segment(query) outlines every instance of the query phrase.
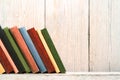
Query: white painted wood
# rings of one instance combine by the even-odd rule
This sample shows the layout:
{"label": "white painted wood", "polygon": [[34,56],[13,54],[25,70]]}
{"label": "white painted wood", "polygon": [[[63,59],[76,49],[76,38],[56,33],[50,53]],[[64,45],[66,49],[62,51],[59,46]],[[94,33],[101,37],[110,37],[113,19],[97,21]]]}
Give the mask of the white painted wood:
{"label": "white painted wood", "polygon": [[110,24],[109,19],[110,19],[109,16],[109,1],[112,1],[110,0],[90,0],[90,38],[91,36],[90,43],[90,70],[93,71],[110,71],[110,63],[111,65],[110,60],[111,62],[110,58],[111,52],[110,37],[110,27],[109,22]]}
{"label": "white painted wood", "polygon": [[[45,0],[0,0],[0,23],[2,27],[6,26],[11,27],[15,25],[20,26],[25,26],[29,28],[33,27],[40,28],[40,29],[46,27],[44,26],[45,24],[56,47],[65,66],[67,70],[67,72],[81,72],[88,71],[88,67],[89,62],[87,57],[90,56],[90,71],[92,72],[105,71],[109,72],[110,71],[116,72],[120,71],[120,60],[119,62],[120,56],[120,36],[120,8],[119,3],[120,5],[120,0],[90,0],[90,23],[89,25],[88,22],[89,21],[88,14],[89,16],[88,7],[88,0],[46,0],[46,8],[45,5]],[[88,28],[90,24],[90,27],[90,55],[89,56],[88,49]],[[72,76],[69,78],[66,76],[68,78],[59,78],[62,79],[70,79]],[[19,79],[21,75],[15,78]],[[75,77],[75,74],[73,78],[80,79]],[[5,77],[1,75],[2,79]],[[59,75],[57,77],[53,75],[56,79]],[[45,76],[43,76],[44,80]],[[26,79],[26,77],[22,79]],[[40,77],[35,78],[36,79]]]}
{"label": "white painted wood", "polygon": [[4,27],[6,26],[11,27],[16,25],[19,26],[27,26],[28,28],[32,27],[43,28],[44,26],[44,0],[0,0],[0,24]]}
{"label": "white painted wood", "polygon": [[62,80],[120,80],[120,74],[114,74],[116,75],[112,74],[107,73],[109,74],[98,74],[94,73],[96,74],[58,74],[60,75],[56,74],[25,74],[23,75],[19,74],[13,75],[15,74],[6,75],[8,74],[2,75],[0,75],[0,80],[22,80],[20,79],[25,80],[59,80],[57,79]]}
{"label": "white painted wood", "polygon": [[108,71],[119,72],[120,70],[120,61],[119,63],[120,55],[120,48],[119,50],[120,44],[120,17],[120,5],[119,7],[120,1],[118,0],[91,0],[90,8],[91,8],[90,12],[91,16],[90,20],[91,40],[91,48],[90,46],[91,51],[90,55],[91,59],[90,63],[91,65],[91,71]]}
{"label": "white painted wood", "polygon": [[111,49],[110,64],[111,71],[115,71],[119,72],[120,70],[120,60],[119,62],[120,56],[120,7],[119,3],[120,5],[120,0],[110,0],[112,1],[108,4],[110,4],[109,9],[110,7],[109,11],[110,23],[109,21],[110,25],[109,23],[110,29],[110,34],[111,32],[110,37],[110,41],[111,45],[110,43]]}
{"label": "white painted wood", "polygon": [[88,0],[46,0],[46,27],[48,30],[57,49],[66,68],[68,72],[75,72],[84,71],[88,71]]}

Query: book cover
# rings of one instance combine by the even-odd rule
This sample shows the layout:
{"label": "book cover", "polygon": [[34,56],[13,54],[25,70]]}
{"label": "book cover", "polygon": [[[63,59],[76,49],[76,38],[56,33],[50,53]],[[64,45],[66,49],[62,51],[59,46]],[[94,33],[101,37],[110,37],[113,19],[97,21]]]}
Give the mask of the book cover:
{"label": "book cover", "polygon": [[15,64],[18,69],[19,72],[24,72],[25,71],[24,68],[21,63],[13,48],[8,39],[5,33],[1,27],[0,28],[0,37],[2,41],[8,52]]}
{"label": "book cover", "polygon": [[61,58],[60,58],[58,53],[54,45],[54,43],[53,43],[51,38],[46,28],[42,29],[41,31],[46,42],[55,60],[59,68],[61,73],[65,73],[66,71],[64,66],[61,60]]}
{"label": "book cover", "polygon": [[1,63],[0,64],[0,74],[1,74],[5,73],[5,69],[3,67]]}
{"label": "book cover", "polygon": [[28,65],[25,60],[25,59],[17,45],[10,32],[8,27],[4,28],[4,31],[6,35],[7,36],[9,41],[10,41],[10,43],[12,46],[14,50],[17,55],[16,55],[19,59],[21,63],[25,70],[25,72],[30,72],[31,71]]}
{"label": "book cover", "polygon": [[52,62],[51,62],[49,57],[40,39],[38,35],[36,30],[33,28],[32,28],[28,30],[28,32],[37,50],[39,54],[39,55],[42,59],[42,60],[46,67],[48,72],[50,73],[51,72],[55,72],[54,66],[53,66]]}
{"label": "book cover", "polygon": [[8,73],[15,71],[13,72],[18,73],[19,72],[16,66],[10,56],[7,50],[1,40],[0,38],[0,56],[1,54],[0,60],[7,74]]}
{"label": "book cover", "polygon": [[31,53],[39,68],[42,73],[47,71],[44,64],[43,63],[34,45],[28,33],[27,32],[26,28],[24,27],[22,27],[19,29],[28,47]]}
{"label": "book cover", "polygon": [[34,60],[25,42],[22,36],[17,27],[18,26],[13,26],[15,27],[10,28],[10,31],[16,41],[16,42],[18,45],[24,56],[27,61],[27,62],[29,65],[33,73],[39,72],[39,67],[38,69],[37,65]]}
{"label": "book cover", "polygon": [[55,63],[55,59],[54,59],[50,50],[43,36],[41,32],[42,31],[37,29],[38,34],[43,44],[43,47],[44,45],[46,52],[47,50],[48,56],[49,56],[52,63],[55,69],[56,73],[59,73],[60,71],[58,67],[56,61]]}

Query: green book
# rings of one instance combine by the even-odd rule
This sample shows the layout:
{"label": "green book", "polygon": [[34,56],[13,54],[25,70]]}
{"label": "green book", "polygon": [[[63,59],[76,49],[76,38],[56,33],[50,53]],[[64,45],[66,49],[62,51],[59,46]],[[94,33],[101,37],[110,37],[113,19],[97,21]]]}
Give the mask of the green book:
{"label": "green book", "polygon": [[58,66],[58,68],[59,68],[61,73],[65,73],[66,71],[64,66],[61,60],[59,55],[58,54],[57,50],[56,49],[50,36],[46,28],[45,28],[41,30],[42,34],[43,35],[46,42],[55,60]]}
{"label": "green book", "polygon": [[10,42],[13,48],[16,53],[22,64],[25,69],[26,72],[31,72],[31,71],[23,56],[16,43],[14,40],[14,39],[11,34],[7,26],[5,29],[4,27],[4,31]]}

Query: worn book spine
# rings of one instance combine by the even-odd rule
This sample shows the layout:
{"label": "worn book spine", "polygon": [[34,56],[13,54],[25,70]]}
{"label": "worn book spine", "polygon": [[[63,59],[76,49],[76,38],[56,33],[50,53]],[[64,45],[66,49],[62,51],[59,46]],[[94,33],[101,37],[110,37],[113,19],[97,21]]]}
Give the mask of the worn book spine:
{"label": "worn book spine", "polygon": [[0,52],[1,52],[0,55],[1,55],[0,60],[2,64],[5,69],[6,73],[9,73],[15,71],[13,72],[18,73],[19,72],[16,66],[10,56],[7,50],[1,40],[0,38],[0,49],[1,47]]}
{"label": "worn book spine", "polygon": [[49,34],[46,28],[42,29],[41,31],[47,44],[56,62],[59,68],[61,73],[65,73],[66,71],[64,66],[59,55],[58,54],[58,53],[55,47]]}
{"label": "worn book spine", "polygon": [[19,59],[21,63],[25,70],[26,73],[27,71],[27,73],[31,71],[28,65],[25,60],[25,59],[22,54],[17,45],[10,32],[8,27],[4,28],[4,31],[6,35],[7,36],[9,41],[10,41],[10,43],[12,46],[14,50],[17,55],[17,56]]}
{"label": "worn book spine", "polygon": [[34,45],[28,33],[27,32],[26,28],[24,27],[22,27],[19,29],[28,47],[31,53],[39,68],[42,73],[47,71],[44,64],[43,63]]}
{"label": "worn book spine", "polygon": [[5,73],[5,69],[3,67],[1,63],[0,64],[0,74],[1,74]]}
{"label": "worn book spine", "polygon": [[38,34],[43,44],[43,45],[45,48],[48,54],[48,56],[49,56],[52,63],[55,69],[56,73],[59,73],[60,71],[58,67],[56,61],[55,63],[55,59],[54,59],[50,50],[43,36],[41,32],[41,30],[37,29]]}
{"label": "worn book spine", "polygon": [[40,39],[37,32],[34,28],[32,28],[28,30],[28,32],[37,50],[39,54],[39,55],[42,59],[42,60],[44,63],[46,67],[48,72],[50,73],[51,72],[55,72],[54,66],[53,66],[52,62],[51,62],[49,57]]}
{"label": "worn book spine", "polygon": [[29,65],[33,73],[39,72],[39,67],[38,69],[37,65],[34,60],[25,42],[22,36],[17,27],[17,26],[10,28],[10,32],[11,32],[18,45],[21,50]]}

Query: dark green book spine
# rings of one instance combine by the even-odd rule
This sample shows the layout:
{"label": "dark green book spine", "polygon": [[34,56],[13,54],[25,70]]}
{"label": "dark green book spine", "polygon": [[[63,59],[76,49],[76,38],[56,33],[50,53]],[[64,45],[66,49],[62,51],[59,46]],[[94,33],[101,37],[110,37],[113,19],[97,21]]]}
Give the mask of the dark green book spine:
{"label": "dark green book spine", "polygon": [[56,62],[59,68],[61,73],[65,73],[66,71],[64,66],[61,60],[55,47],[49,34],[46,28],[42,29],[41,31],[47,44]]}
{"label": "dark green book spine", "polygon": [[19,59],[24,68],[26,72],[30,72],[31,71],[23,56],[16,43],[9,30],[7,26],[5,29],[4,27],[4,31],[6,35],[7,36],[9,41],[10,41],[11,45],[12,46],[14,50],[17,55],[17,56]]}

